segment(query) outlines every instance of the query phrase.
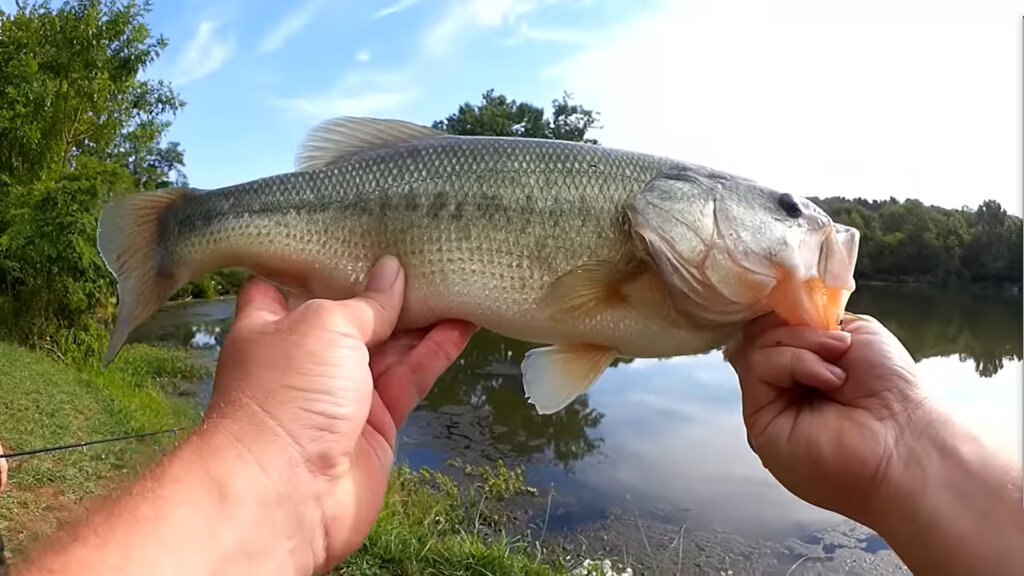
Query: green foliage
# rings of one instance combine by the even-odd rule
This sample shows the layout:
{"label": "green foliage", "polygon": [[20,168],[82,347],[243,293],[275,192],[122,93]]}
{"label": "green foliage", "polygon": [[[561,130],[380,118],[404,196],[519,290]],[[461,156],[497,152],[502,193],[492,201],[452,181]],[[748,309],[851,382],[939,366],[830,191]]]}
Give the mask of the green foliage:
{"label": "green foliage", "polygon": [[987,200],[974,210],[965,207],[957,210],[928,206],[917,200],[898,201],[894,199],[883,201],[853,200],[833,197],[813,200],[837,221],[857,228],[863,234],[856,275],[859,280],[901,283],[968,284],[1006,284],[1020,287],[1022,280],[1022,222],[1020,217],[1008,214],[995,200]]}
{"label": "green foliage", "polygon": [[598,114],[577,104],[571,103],[571,95],[565,92],[560,100],[553,100],[551,118],[545,117],[544,109],[527,102],[518,102],[499,94],[490,89],[483,94],[480,104],[474,105],[468,102],[461,105],[455,113],[433,123],[432,127],[452,134],[486,136],[519,137],[550,139],[598,144],[597,140],[587,137],[587,132],[596,127]]}
{"label": "green foliage", "polygon": [[131,186],[130,175],[122,168],[83,156],[77,167],[53,182],[42,182],[22,188],[12,189],[6,206],[7,228],[0,233],[0,318],[8,334],[20,341],[42,344],[64,356],[81,355],[83,360],[98,353],[105,336],[104,331],[112,306],[113,282],[95,246],[98,214],[103,202],[126,191]]}
{"label": "green foliage", "polygon": [[49,1],[23,3],[18,10],[0,20],[0,94],[4,94],[0,115],[0,141],[5,142],[0,155],[0,172],[20,185],[55,176],[74,166],[78,157],[84,155],[126,167],[143,190],[167,183],[167,176],[183,164],[183,154],[176,142],[161,146],[161,140],[170,123],[164,116],[176,113],[184,104],[165,81],[141,78],[141,72],[157,59],[168,43],[162,36],[154,37],[144,19],[150,8],[149,2],[106,0],[69,0],[54,10]]}
{"label": "green foliage", "polygon": [[447,464],[461,470],[467,475],[481,478],[482,482],[479,487],[484,497],[492,501],[503,501],[518,495],[524,494],[537,495],[537,490],[525,484],[525,470],[522,466],[509,470],[501,460],[494,467],[470,465],[457,458],[449,460]]}
{"label": "green foliage", "polygon": [[[479,510],[481,505],[480,497],[464,492],[452,479],[441,472],[427,469],[414,470],[402,465],[394,470],[383,509],[362,547],[330,573],[337,575],[425,575],[458,574],[489,576],[570,574],[569,569],[559,561],[549,565],[538,562],[531,553],[527,542],[481,528]],[[491,477],[499,476],[501,472],[492,472]]]}
{"label": "green foliage", "polygon": [[241,269],[223,269],[207,275],[198,280],[188,282],[176,291],[171,300],[179,301],[197,299],[208,299],[238,294],[242,286],[249,277],[249,273]]}
{"label": "green foliage", "polygon": [[133,0],[68,0],[55,8],[48,1],[20,3],[15,12],[0,15],[0,156],[0,328],[10,338],[49,349],[66,360],[93,362],[99,357],[114,308],[115,285],[96,249],[97,219],[103,204],[116,196],[184,181],[181,169],[184,155],[177,143],[161,143],[172,115],[184,105],[166,82],[142,78],[144,71],[167,46],[164,37],[154,37],[144,19],[150,3]]}
{"label": "green foliage", "polygon": [[[178,352],[135,345],[124,348],[124,360],[107,371],[74,369],[43,354],[0,342],[0,380],[3,384],[0,405],[3,422],[0,439],[6,452],[11,452],[194,425],[197,419],[194,408],[184,400],[169,400],[161,390],[157,378],[190,377],[204,371]],[[50,534],[65,515],[80,509],[80,500],[103,491],[111,484],[128,480],[175,443],[175,435],[166,435],[38,455],[12,461],[10,475],[11,489],[0,498],[0,529],[12,553],[17,553],[25,541]]]}

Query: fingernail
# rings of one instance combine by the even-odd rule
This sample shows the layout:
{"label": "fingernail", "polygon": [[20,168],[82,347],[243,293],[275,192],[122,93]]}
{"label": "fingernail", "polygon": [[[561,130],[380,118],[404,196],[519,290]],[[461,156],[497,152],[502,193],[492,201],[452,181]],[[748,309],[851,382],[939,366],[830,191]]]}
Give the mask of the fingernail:
{"label": "fingernail", "polygon": [[836,381],[836,386],[840,385],[845,382],[846,374],[842,369],[829,363],[826,367],[827,371],[831,374]]}
{"label": "fingernail", "polygon": [[826,337],[831,340],[838,343],[843,344],[849,344],[851,341],[851,334],[847,332],[843,331],[830,331],[826,333]]}
{"label": "fingernail", "polygon": [[367,279],[365,291],[386,291],[392,287],[396,281],[400,270],[400,264],[397,259],[390,255],[386,255],[379,259],[370,272]]}

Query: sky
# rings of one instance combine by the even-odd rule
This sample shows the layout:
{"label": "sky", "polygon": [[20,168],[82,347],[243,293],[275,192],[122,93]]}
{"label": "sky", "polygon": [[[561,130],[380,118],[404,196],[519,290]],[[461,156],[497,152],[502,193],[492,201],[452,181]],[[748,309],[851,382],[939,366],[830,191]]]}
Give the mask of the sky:
{"label": "sky", "polygon": [[994,197],[1012,213],[1021,214],[1021,42],[1023,9],[1006,0],[979,3],[909,0],[897,3],[869,0],[850,5],[810,0],[362,0],[155,0],[150,22],[171,44],[146,75],[171,80],[187,104],[175,119],[168,138],[180,141],[186,152],[186,173],[194,187],[213,188],[292,170],[296,150],[308,128],[320,120],[345,114],[395,118],[429,124],[490,89],[547,107],[566,90],[578,102],[599,112],[601,128],[592,134],[604,145],[666,155],[745,176],[777,189],[801,195],[914,199],[955,209]]}

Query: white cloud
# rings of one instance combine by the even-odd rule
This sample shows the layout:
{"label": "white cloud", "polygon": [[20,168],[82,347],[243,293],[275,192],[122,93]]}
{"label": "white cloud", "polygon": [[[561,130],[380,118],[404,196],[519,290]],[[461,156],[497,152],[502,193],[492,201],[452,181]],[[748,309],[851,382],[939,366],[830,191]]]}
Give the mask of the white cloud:
{"label": "white cloud", "polygon": [[359,116],[392,114],[419,94],[404,74],[394,73],[352,72],[325,92],[302,96],[277,99],[276,104],[307,124],[314,123],[327,118],[344,115]]}
{"label": "white cloud", "polygon": [[378,114],[395,109],[409,101],[415,96],[415,92],[407,91],[405,92],[367,92],[349,95],[333,93],[306,97],[283,99],[278,102],[281,106],[309,121],[314,121],[339,116],[364,116]]}
{"label": "white cloud", "polygon": [[397,2],[388,7],[381,10],[374,15],[373,18],[379,18],[401,12],[419,3],[422,0],[398,0]]}
{"label": "white cloud", "polygon": [[508,45],[517,44],[528,41],[540,42],[573,44],[584,45],[588,44],[589,35],[580,31],[574,30],[551,28],[536,28],[524,22],[522,22],[514,35],[504,42]]}
{"label": "white cloud", "polygon": [[322,0],[309,0],[291,13],[266,35],[259,45],[259,51],[263,53],[274,52],[281,49],[291,37],[298,33],[311,22]]}
{"label": "white cloud", "polygon": [[582,103],[601,112],[603,129],[597,135],[601,143],[668,155],[754,178],[767,185],[805,195],[916,198],[946,207],[975,206],[986,198],[996,198],[1012,213],[1022,213],[1018,133],[1020,123],[1019,48],[1019,8],[1004,0],[973,6],[921,0],[893,4],[870,0],[851,13],[829,3],[806,0],[765,3],[752,0],[708,0],[666,4],[593,40],[589,46],[543,75],[550,90],[568,89]]}
{"label": "white cloud", "polygon": [[568,0],[462,0],[451,2],[448,10],[443,17],[427,30],[423,40],[426,49],[433,55],[441,55],[447,53],[462,33],[483,29],[492,29],[512,25],[526,15],[553,4],[563,3]]}
{"label": "white cloud", "polygon": [[355,60],[358,62],[363,63],[367,62],[371,59],[371,55],[369,51],[365,50],[360,50],[355,56]]}
{"label": "white cloud", "polygon": [[230,58],[234,49],[234,42],[232,38],[218,35],[219,22],[204,20],[200,24],[194,36],[185,47],[176,62],[174,78],[176,84],[183,85],[197,80],[211,74],[223,66]]}

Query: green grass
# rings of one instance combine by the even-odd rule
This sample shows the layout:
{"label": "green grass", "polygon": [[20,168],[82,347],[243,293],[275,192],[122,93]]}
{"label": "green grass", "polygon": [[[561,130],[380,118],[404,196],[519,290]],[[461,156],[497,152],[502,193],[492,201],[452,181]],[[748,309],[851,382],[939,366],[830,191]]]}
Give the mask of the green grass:
{"label": "green grass", "polygon": [[[47,354],[0,342],[0,439],[7,453],[190,425],[194,424],[198,413],[185,399],[171,399],[160,389],[164,381],[201,378],[204,370],[189,362],[183,351],[135,345],[127,347],[107,372],[94,368],[76,368],[58,361]],[[11,554],[15,556],[24,544],[49,533],[80,510],[82,501],[134,476],[174,444],[175,435],[165,435],[11,459],[8,490],[0,496],[0,531]]]}
{"label": "green grass", "polygon": [[481,473],[492,479],[499,476],[504,478],[500,491],[490,487],[463,489],[450,477],[440,472],[426,469],[415,470],[402,466],[394,470],[383,510],[367,539],[359,550],[333,571],[332,575],[389,576],[458,574],[488,576],[518,575],[529,576],[570,574],[569,569],[560,563],[548,564],[538,560],[536,549],[527,542],[501,533],[505,515],[488,505],[487,493],[500,498],[530,491],[525,485],[514,486],[508,482],[509,478],[521,478],[521,470],[509,475],[503,465],[498,472]]}
{"label": "green grass", "polygon": [[401,465],[393,471],[383,509],[364,544],[359,550],[331,572],[331,576],[427,576],[442,575],[497,576],[603,576],[599,561],[586,568],[569,564],[543,547],[543,535],[536,541],[530,533],[511,535],[506,532],[512,524],[510,511],[502,505],[513,498],[529,498],[538,509],[544,509],[549,500],[525,483],[523,467],[509,468],[499,461],[494,466],[470,466],[456,459],[447,463],[465,474],[470,482],[460,483],[444,472],[423,468],[416,470]]}
{"label": "green grass", "polygon": [[[537,491],[525,484],[522,468],[470,466],[454,460],[448,463],[470,480],[461,486],[452,477],[438,471],[395,468],[382,512],[362,548],[330,574],[350,576],[459,574],[489,576],[517,575],[528,576],[568,575],[572,572],[563,562],[542,558],[539,546],[527,537],[506,535],[511,520],[500,504],[513,497],[536,498],[538,507],[544,508],[548,498],[537,498]],[[182,350],[135,345],[126,347],[108,371],[62,363],[47,354],[0,342],[0,438],[7,453],[195,424],[199,414],[190,400],[174,399],[164,392],[177,382],[207,377],[205,370],[190,362]],[[131,480],[173,446],[176,437],[167,435],[39,455],[12,461],[9,490],[0,496],[0,531],[14,560],[27,546],[84,513],[90,497],[105,493]]]}

